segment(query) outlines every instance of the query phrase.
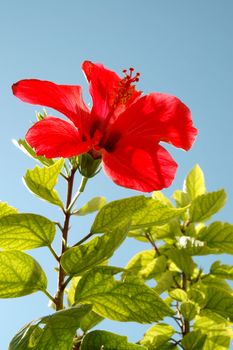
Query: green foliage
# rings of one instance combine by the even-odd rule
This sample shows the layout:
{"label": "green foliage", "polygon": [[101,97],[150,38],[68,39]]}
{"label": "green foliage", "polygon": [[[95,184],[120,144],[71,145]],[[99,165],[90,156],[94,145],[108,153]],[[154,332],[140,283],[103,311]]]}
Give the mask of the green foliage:
{"label": "green foliage", "polygon": [[[55,224],[44,217],[33,214],[20,214],[6,203],[0,202],[0,247],[8,251],[0,251],[0,297],[5,298],[21,296],[41,290],[48,296],[46,275],[36,261],[19,250],[48,246],[58,262],[64,275],[62,288],[66,288],[67,302],[70,308],[40,319],[25,326],[12,340],[9,350],[70,350],[74,349],[91,350],[228,350],[233,336],[232,326],[233,320],[233,290],[227,280],[233,280],[233,266],[221,263],[220,254],[233,254],[233,225],[214,220],[214,215],[225,205],[226,197],[224,190],[207,192],[203,172],[197,164],[185,178],[183,190],[176,190],[173,194],[174,203],[160,191],[153,192],[152,197],[138,196],[117,200],[107,204],[105,198],[96,196],[79,209],[73,212],[63,205],[54,187],[65,162],[61,159],[50,164],[45,163],[42,156],[41,162],[47,166],[27,171],[25,181],[29,189],[41,198],[62,208],[66,219],[75,214],[74,222],[80,216],[98,211],[88,235],[70,248],[67,241],[63,241],[63,250],[59,256],[50,248],[55,234]],[[105,318],[123,322],[154,323],[137,344],[129,343],[126,337],[105,331],[89,331]],[[127,237],[147,243],[148,247],[134,255],[128,262],[124,268],[108,266],[108,260]],[[218,254],[219,259],[209,267],[204,263],[204,270],[197,262],[195,255],[204,256],[210,254]],[[81,161],[86,166],[90,156],[70,159],[70,168],[65,171],[71,174],[72,165],[75,172]],[[173,319],[172,324],[160,323],[165,317]],[[58,224],[63,233],[70,223],[68,219],[63,226]],[[205,222],[211,218],[212,222],[208,226]],[[22,142],[21,146],[25,148],[29,147]],[[54,305],[58,300],[56,294]],[[33,158],[33,150],[29,149]],[[71,183],[67,176],[69,187]]]}
{"label": "green foliage", "polygon": [[114,252],[120,245],[126,237],[128,229],[128,225],[125,227],[117,227],[111,232],[105,234],[100,237],[96,237],[89,242],[85,244],[74,247],[67,250],[63,255],[61,259],[61,264],[67,274],[74,275],[79,275],[83,273],[93,267],[103,262],[112,256]]}
{"label": "green foliage", "polygon": [[55,234],[55,226],[53,222],[42,216],[37,215],[33,214],[11,214],[11,215],[0,217],[0,247],[5,249],[22,250],[32,249],[37,247],[46,246],[51,244],[54,238]]}
{"label": "green foliage", "polygon": [[55,160],[47,158],[41,156],[37,156],[35,152],[28,144],[25,140],[21,139],[17,140],[13,140],[13,143],[23,152],[30,157],[38,161],[44,165],[49,166],[53,165],[55,162]]}
{"label": "green foliage", "polygon": [[223,189],[218,191],[214,192],[207,193],[197,197],[192,201],[190,208],[190,221],[193,222],[202,222],[207,220],[211,218],[211,216],[218,212],[225,204],[226,200],[226,194],[224,190]]}
{"label": "green foliage", "polygon": [[165,256],[158,256],[156,252],[153,250],[146,250],[148,251],[143,251],[136,254],[129,262],[125,268],[128,271],[133,274],[136,274],[144,279],[151,279],[156,276],[162,274],[166,269],[167,260]]}
{"label": "green foliage", "polygon": [[131,343],[128,342],[127,337],[118,335],[116,334],[105,331],[97,331],[99,330],[91,332],[85,336],[82,343],[81,350],[115,350],[147,350],[147,348],[143,346],[138,345]]}
{"label": "green foliage", "polygon": [[226,289],[219,288],[212,286],[208,286],[207,285],[206,290],[205,309],[209,310],[218,314],[231,321],[233,321],[233,294],[228,291],[224,290]]}
{"label": "green foliage", "polygon": [[40,266],[33,258],[26,254],[22,252],[18,251],[5,251],[0,253],[0,298],[10,298],[23,296],[38,291],[45,291],[47,287],[47,279],[44,272]]}
{"label": "green foliage", "polygon": [[62,169],[65,161],[61,159],[49,167],[45,166],[46,167],[41,168],[37,166],[32,170],[27,170],[26,174],[24,177],[24,181],[29,190],[42,199],[51,203],[58,206],[63,207],[63,205],[56,190],[54,190],[54,186],[56,185],[59,175]]}
{"label": "green foliage", "polygon": [[213,275],[220,277],[220,278],[233,280],[233,266],[223,264],[222,265],[220,261],[217,261],[213,263],[210,269],[210,273]]}
{"label": "green foliage", "polygon": [[86,332],[94,327],[103,320],[103,317],[102,317],[93,311],[92,310],[88,313],[81,319],[80,324],[80,328],[85,332]]}
{"label": "green foliage", "polygon": [[160,350],[162,346],[166,345],[168,341],[172,336],[175,332],[175,329],[171,326],[163,323],[159,323],[155,325],[148,329],[140,343],[148,348],[148,350]]}
{"label": "green foliage", "polygon": [[87,305],[83,305],[78,307],[60,311],[49,316],[44,317],[38,320],[32,324],[32,323],[24,327],[12,340],[9,346],[9,350],[71,350],[71,349],[76,332],[76,329],[80,327],[80,322],[83,317],[90,311],[91,307]]}
{"label": "green foliage", "polygon": [[169,206],[165,205],[159,201],[156,201],[151,198],[147,198],[143,196],[137,196],[129,198],[114,201],[104,206],[97,215],[95,220],[92,226],[91,232],[96,233],[106,232],[116,225],[127,223],[131,220],[131,229],[134,229],[158,225],[162,225],[166,223],[171,219],[178,217],[186,210],[182,208],[181,209],[171,208]]}
{"label": "green foliage", "polygon": [[205,227],[199,232],[198,237],[199,240],[206,242],[207,246],[211,248],[217,249],[219,252],[224,253],[233,254],[233,225],[226,223],[218,222],[214,222],[207,227]]}
{"label": "green foliage", "polygon": [[184,190],[187,194],[191,200],[193,200],[199,196],[204,194],[206,193],[206,189],[204,175],[199,165],[195,165],[188,175],[185,180],[184,186]]}
{"label": "green foliage", "polygon": [[161,319],[166,316],[173,315],[172,311],[158,295],[158,294],[144,284],[140,279],[133,277],[128,277],[123,281],[116,281],[112,275],[120,271],[107,267],[97,267],[82,276],[77,286],[76,293],[76,303],[93,303],[93,311],[104,317],[115,320],[122,321],[135,321],[141,323],[150,323]]}
{"label": "green foliage", "polygon": [[192,331],[194,332],[187,333],[182,340],[181,343],[184,349],[185,350],[202,350],[206,339],[206,335],[204,335],[199,331]]}
{"label": "green foliage", "polygon": [[6,203],[4,202],[0,202],[0,218],[8,215],[17,213],[17,210],[14,208],[10,206]]}
{"label": "green foliage", "polygon": [[89,201],[82,207],[74,213],[75,215],[82,216],[93,213],[93,212],[98,211],[105,205],[106,205],[107,201],[105,197],[94,197]]}

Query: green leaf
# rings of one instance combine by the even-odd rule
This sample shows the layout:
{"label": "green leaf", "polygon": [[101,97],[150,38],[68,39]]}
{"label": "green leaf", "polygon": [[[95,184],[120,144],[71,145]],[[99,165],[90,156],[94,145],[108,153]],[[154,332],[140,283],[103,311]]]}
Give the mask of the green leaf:
{"label": "green leaf", "polygon": [[161,324],[157,324],[148,329],[145,334],[143,338],[140,342],[140,343],[148,348],[148,350],[160,350],[162,345],[165,345],[175,332],[174,328],[172,326],[162,323]]}
{"label": "green leaf", "polygon": [[115,272],[108,268],[110,267],[96,267],[84,275],[79,282],[76,291],[76,302],[83,303],[93,303],[93,311],[104,317],[114,320],[123,321],[135,321],[141,323],[150,323],[161,319],[166,316],[172,315],[174,313],[159,296],[150,288],[137,278],[127,277],[124,282],[118,281],[115,280],[112,275]]}
{"label": "green leaf", "polygon": [[13,140],[13,144],[17,147],[24,153],[28,156],[38,161],[44,165],[49,166],[54,164],[56,162],[52,159],[49,159],[41,156],[37,156],[34,150],[29,146],[25,140],[21,139],[17,140]]}
{"label": "green leaf", "polygon": [[205,221],[211,218],[212,215],[216,213],[225,205],[226,199],[226,194],[224,190],[223,189],[218,191],[204,194],[195,198],[191,204],[190,209],[190,222],[200,222]]}
{"label": "green leaf", "polygon": [[36,326],[38,325],[34,325],[34,322],[32,322],[27,324],[22,328],[21,328],[19,332],[14,336],[9,345],[9,349],[7,350],[35,350],[34,344],[35,345],[36,345],[35,336],[36,335],[39,339],[43,332],[44,331],[40,328]]}
{"label": "green leaf", "polygon": [[153,226],[149,228],[145,228],[133,230],[131,230],[128,234],[129,237],[133,237],[139,241],[148,242],[148,233],[150,238],[154,241],[158,240],[162,240],[169,239],[174,240],[176,236],[178,236],[182,235],[181,231],[180,230],[180,225],[178,219],[171,219],[168,224],[163,225],[159,226]]}
{"label": "green leaf", "polygon": [[80,324],[80,328],[86,333],[89,330],[94,327],[98,324],[103,320],[103,317],[100,316],[93,311],[92,310],[84,316],[81,320]]}
{"label": "green leaf", "polygon": [[155,200],[159,201],[163,204],[170,207],[174,207],[173,206],[170,200],[160,191],[154,191],[152,194],[152,198]]}
{"label": "green leaf", "polygon": [[0,253],[0,298],[9,298],[18,297],[33,293],[37,291],[45,291],[47,287],[47,279],[44,272],[41,267],[33,258],[26,254],[22,252],[18,251],[5,251]]}
{"label": "green leaf", "polygon": [[3,202],[0,201],[0,218],[8,215],[17,213],[17,210],[14,208],[8,205],[7,203]]}
{"label": "green leaf", "polygon": [[103,262],[112,256],[115,250],[119,247],[126,237],[128,229],[128,224],[127,227],[117,226],[113,231],[103,235],[99,237],[96,237],[87,243],[85,244],[70,248],[63,254],[61,260],[61,264],[64,269],[68,274],[73,275],[79,275],[90,269],[90,268]]}
{"label": "green leaf", "polygon": [[143,278],[144,279],[150,279],[154,277],[159,274],[159,275],[165,271],[166,270],[166,266],[167,260],[165,256],[158,256],[155,250],[147,250],[138,253],[131,259],[125,268],[128,271]]}
{"label": "green leaf", "polygon": [[143,196],[136,196],[111,202],[104,206],[97,215],[94,222],[92,227],[91,232],[96,233],[106,232],[113,227],[117,225],[127,223],[131,220],[131,229],[133,230],[139,228],[148,227],[158,225],[162,225],[166,223],[170,220],[181,215],[185,210],[184,208],[176,209],[178,208],[171,208],[151,198],[147,198]]}
{"label": "green leaf", "polygon": [[187,293],[183,290],[179,288],[175,288],[177,289],[174,289],[169,292],[169,296],[173,299],[177,300],[178,301],[186,301],[188,298]]}
{"label": "green leaf", "polygon": [[217,249],[221,252],[226,253],[233,254],[233,225],[226,223],[218,222],[214,222],[208,226],[201,229],[199,233],[198,238],[199,239],[205,242],[206,242],[208,247],[213,249]]}
{"label": "green leaf", "polygon": [[93,213],[94,212],[99,211],[102,207],[106,205],[107,201],[105,197],[94,197],[89,201],[82,207],[74,213],[75,215],[82,216]]}
{"label": "green leaf", "polygon": [[208,288],[217,287],[221,289],[223,289],[231,293],[232,289],[227,282],[223,279],[218,277],[211,274],[208,275],[204,276],[202,279],[202,284],[208,287]]}
{"label": "green leaf", "polygon": [[202,332],[199,331],[192,331],[194,332],[187,333],[181,341],[182,347],[183,345],[184,350],[202,350],[205,342],[206,336],[200,333]]}
{"label": "green leaf", "polygon": [[191,201],[189,196],[188,193],[184,192],[180,190],[176,190],[173,194],[172,196],[176,203],[177,207],[181,207],[181,208],[185,207],[190,204]]}
{"label": "green leaf", "polygon": [[217,288],[213,286],[209,287],[207,287],[206,292],[206,302],[205,309],[209,310],[218,314],[223,317],[232,321],[233,321],[233,294],[227,291],[222,288]]}
{"label": "green leaf", "polygon": [[196,266],[196,265],[190,256],[186,251],[187,250],[183,249],[172,248],[165,253],[176,266],[180,272],[183,271],[186,275],[187,277],[191,277],[192,274]]}
{"label": "green leaf", "polygon": [[205,194],[206,192],[205,182],[204,175],[199,165],[195,165],[193,169],[190,172],[185,180],[184,186],[184,190],[186,191],[190,198],[192,200],[196,198],[201,195]]}
{"label": "green leaf", "polygon": [[233,280],[233,266],[229,265],[220,264],[222,263],[219,261],[217,261],[213,263],[210,269],[211,274],[212,274],[219,277],[224,279],[228,279]]}
{"label": "green leaf", "polygon": [[64,163],[64,159],[60,159],[54,164],[48,167],[41,168],[37,166],[31,170],[27,170],[26,174],[24,178],[24,181],[29,190],[41,198],[53,204],[61,207],[63,206],[58,194],[54,187],[57,183],[58,177],[63,167]]}
{"label": "green leaf", "polygon": [[230,336],[232,336],[233,332],[231,328],[231,323],[228,321],[223,317],[216,313],[209,310],[202,310],[201,314],[196,317],[194,325],[194,329],[198,329],[199,330],[204,334],[208,334],[211,332],[216,332],[224,334]]}
{"label": "green leaf", "polygon": [[0,247],[9,250],[9,249],[18,250],[25,250],[50,245],[54,239],[55,233],[55,224],[46,218],[45,217],[33,214],[11,214],[11,215],[0,217]]}
{"label": "green leaf", "polygon": [[173,273],[170,271],[166,271],[158,278],[156,287],[154,289],[156,292],[160,294],[167,290],[171,287],[174,282],[173,277]]}
{"label": "green leaf", "polygon": [[211,333],[207,338],[202,349],[203,350],[228,350],[230,345],[231,338],[227,336],[219,334],[213,334]]}
{"label": "green leaf", "polygon": [[230,341],[233,336],[233,332],[232,330],[231,323],[219,315],[215,313],[208,310],[203,310],[201,315],[197,316],[194,324],[194,328],[202,332],[202,334],[207,335],[205,343],[202,349],[207,350],[228,350],[230,345]]}
{"label": "green leaf", "polygon": [[76,331],[80,326],[80,322],[83,317],[90,311],[91,307],[87,305],[82,305],[82,306],[64,310],[55,313],[49,316],[44,317],[38,320],[34,325],[30,324],[23,328],[12,340],[9,346],[9,350],[71,350]]}
{"label": "green leaf", "polygon": [[131,343],[129,343],[127,337],[118,335],[116,334],[105,331],[100,331],[96,330],[87,334],[84,338],[81,346],[81,350],[147,350],[147,348],[143,346],[138,345]]}
{"label": "green leaf", "polygon": [[194,303],[190,301],[186,301],[181,304],[180,311],[184,318],[186,320],[190,321],[194,319],[195,317],[199,312],[199,307]]}
{"label": "green leaf", "polygon": [[195,303],[199,305],[199,307],[203,308],[205,305],[205,293],[202,289],[195,285],[189,289],[188,292],[188,298]]}

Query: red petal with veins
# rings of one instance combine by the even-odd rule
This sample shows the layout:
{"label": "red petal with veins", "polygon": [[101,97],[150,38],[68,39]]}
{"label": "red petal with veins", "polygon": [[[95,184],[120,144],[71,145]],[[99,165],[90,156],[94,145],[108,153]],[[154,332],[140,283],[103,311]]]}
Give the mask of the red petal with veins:
{"label": "red petal with veins", "polygon": [[28,143],[35,151],[38,156],[44,156],[48,158],[64,157],[70,157],[78,155],[82,153],[87,153],[92,146],[87,142],[82,142],[78,129],[70,122],[65,121],[61,119],[53,117],[46,117],[46,118],[38,122],[31,127],[28,131],[25,138]]}
{"label": "red petal with veins", "polygon": [[187,106],[181,102],[178,98],[170,95],[159,93],[152,93],[142,97],[129,107],[125,112],[121,114],[109,130],[108,141],[107,143],[111,142],[112,136],[121,134],[123,139],[146,139],[152,137],[156,142],[164,141],[172,144],[177,147],[187,150],[191,147],[197,134],[197,130],[193,125],[191,117],[191,113]]}
{"label": "red petal with veins", "polygon": [[14,95],[23,101],[29,103],[43,106],[50,107],[62,113],[68,117],[79,128],[88,121],[89,117],[89,110],[86,106],[83,100],[82,95],[82,91],[80,86],[58,85],[54,83],[48,81],[44,81],[35,79],[25,79],[27,80],[22,80],[14,84],[12,88]]}
{"label": "red petal with veins", "polygon": [[136,145],[126,144],[119,144],[115,151],[111,153],[104,151],[103,154],[103,163],[106,174],[117,184],[124,187],[134,189],[139,191],[148,192],[168,187],[174,178],[177,169],[177,165],[168,152],[162,147],[149,140],[146,141],[141,144]]}

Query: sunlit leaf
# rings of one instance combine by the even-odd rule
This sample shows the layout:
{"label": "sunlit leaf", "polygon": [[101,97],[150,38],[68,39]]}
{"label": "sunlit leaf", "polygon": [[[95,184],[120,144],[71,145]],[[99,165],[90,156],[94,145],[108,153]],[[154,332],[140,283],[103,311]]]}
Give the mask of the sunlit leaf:
{"label": "sunlit leaf", "polygon": [[120,245],[126,237],[128,229],[128,225],[123,227],[121,226],[116,227],[113,231],[105,234],[99,237],[94,238],[86,244],[81,245],[68,249],[63,255],[61,259],[61,263],[63,268],[68,274],[73,275],[81,274],[89,269],[94,266],[99,264],[112,256],[114,252]]}
{"label": "sunlit leaf", "polygon": [[220,252],[225,253],[233,254],[233,225],[226,223],[218,222],[214,222],[208,226],[201,229],[198,235],[198,239],[202,241],[206,242],[208,247],[214,249],[218,249]]}
{"label": "sunlit leaf", "polygon": [[56,190],[54,190],[54,186],[56,185],[59,175],[62,169],[64,164],[64,160],[60,159],[54,164],[48,167],[41,168],[37,166],[31,170],[27,170],[26,174],[24,177],[24,181],[29,190],[42,199],[47,201],[55,205],[62,207],[62,203]]}
{"label": "sunlit leaf", "polygon": [[150,323],[161,319],[166,316],[172,315],[174,313],[159,296],[159,295],[137,278],[128,278],[123,281],[116,281],[113,277],[114,269],[113,271],[107,267],[97,267],[86,273],[79,282],[76,291],[76,302],[93,303],[93,311],[104,317],[114,320],[123,321],[135,321],[141,323]]}
{"label": "sunlit leaf", "polygon": [[8,298],[19,297],[25,295],[30,294],[37,291],[42,291],[46,290],[47,286],[47,279],[45,274],[40,265],[30,256],[22,252],[18,251],[5,251],[0,253],[0,298]]}
{"label": "sunlit leaf", "polygon": [[158,256],[155,250],[147,250],[138,253],[132,258],[126,266],[125,269],[130,272],[143,278],[144,279],[150,279],[154,277],[159,274],[163,273],[166,269],[166,266],[167,260],[165,256]]}
{"label": "sunlit leaf", "polygon": [[200,222],[208,220],[212,215],[216,213],[225,205],[226,199],[226,194],[224,190],[223,189],[215,192],[210,192],[197,197],[192,201],[190,208],[190,221],[193,222]]}
{"label": "sunlit leaf", "polygon": [[206,190],[205,183],[204,175],[199,165],[195,165],[188,175],[185,180],[184,186],[184,190],[186,191],[190,198],[192,200],[201,195],[205,194]]}
{"label": "sunlit leaf", "polygon": [[17,213],[17,210],[14,208],[8,205],[7,203],[3,202],[0,201],[0,218],[8,215]]}
{"label": "sunlit leaf", "polygon": [[98,211],[105,205],[106,205],[107,201],[105,197],[94,197],[89,201],[82,207],[74,213],[75,215],[82,216],[93,213],[93,212]]}
{"label": "sunlit leaf", "polygon": [[186,301],[181,304],[180,311],[184,318],[186,320],[190,321],[194,319],[195,317],[199,312],[200,311],[198,305],[194,303],[191,301]]}
{"label": "sunlit leaf", "polygon": [[[44,317],[28,325],[21,330],[12,340],[9,346],[9,350],[71,350],[76,331],[80,326],[80,321],[90,310],[92,306],[86,305],[81,306],[77,307],[60,311],[53,314],[49,316]],[[37,332],[37,337],[34,336],[35,332]]]}
{"label": "sunlit leaf", "polygon": [[185,210],[184,208],[171,208],[151,198],[147,198],[143,196],[136,196],[111,202],[104,206],[97,215],[93,225],[90,232],[97,233],[105,232],[117,225],[127,223],[131,220],[131,229],[135,229],[144,227],[148,227],[156,225],[162,225],[166,223],[170,220],[181,215]]}
{"label": "sunlit leaf", "polygon": [[53,222],[42,216],[37,215],[33,214],[11,214],[11,215],[0,217],[0,247],[6,249],[24,250],[31,249],[51,244],[54,238],[55,234],[55,226]]}
{"label": "sunlit leaf", "polygon": [[183,347],[184,350],[202,350],[206,339],[206,335],[204,335],[199,331],[193,331],[186,334],[181,341],[181,343]]}
{"label": "sunlit leaf", "polygon": [[172,289],[169,293],[169,296],[173,299],[174,299],[178,301],[186,301],[188,298],[187,294],[183,289],[177,288],[176,289]]}
{"label": "sunlit leaf", "polygon": [[49,166],[54,164],[55,162],[55,160],[43,157],[44,156],[37,156],[34,150],[28,144],[25,140],[21,139],[17,140],[13,140],[14,145],[17,147],[24,153],[28,156],[38,161],[44,165]]}
{"label": "sunlit leaf", "polygon": [[127,337],[118,335],[116,334],[105,331],[100,331],[96,330],[87,334],[84,338],[82,343],[81,350],[115,350],[147,350],[147,348],[143,346],[138,345],[131,343],[129,343]]}
{"label": "sunlit leaf", "polygon": [[148,348],[148,350],[160,350],[162,345],[165,345],[170,338],[172,337],[175,332],[174,328],[172,326],[162,323],[153,326],[147,330],[143,338],[140,342],[140,343]]}
{"label": "sunlit leaf", "polygon": [[220,264],[222,263],[219,261],[217,261],[213,263],[210,269],[211,274],[212,274],[221,278],[233,280],[233,266],[224,264]]}

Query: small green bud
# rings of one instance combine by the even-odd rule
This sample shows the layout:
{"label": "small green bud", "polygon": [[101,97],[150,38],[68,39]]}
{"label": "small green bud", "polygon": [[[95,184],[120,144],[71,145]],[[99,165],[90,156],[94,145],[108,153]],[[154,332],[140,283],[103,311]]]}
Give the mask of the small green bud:
{"label": "small green bud", "polygon": [[94,177],[100,170],[101,158],[93,158],[91,154],[87,153],[79,156],[78,168],[81,175],[88,178]]}

